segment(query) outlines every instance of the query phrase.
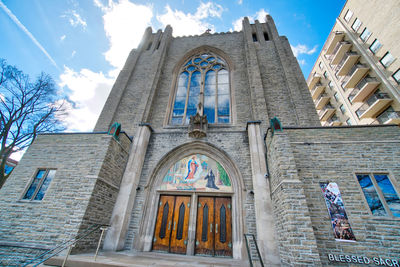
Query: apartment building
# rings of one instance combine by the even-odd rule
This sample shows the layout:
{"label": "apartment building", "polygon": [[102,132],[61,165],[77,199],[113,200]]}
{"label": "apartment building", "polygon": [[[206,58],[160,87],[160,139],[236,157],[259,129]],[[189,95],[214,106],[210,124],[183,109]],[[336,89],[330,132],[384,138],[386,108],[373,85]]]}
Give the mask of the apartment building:
{"label": "apartment building", "polygon": [[327,126],[373,124],[400,124],[400,26],[400,4],[399,0],[376,1],[348,0],[344,6],[331,31],[307,80],[308,86],[322,125]]}

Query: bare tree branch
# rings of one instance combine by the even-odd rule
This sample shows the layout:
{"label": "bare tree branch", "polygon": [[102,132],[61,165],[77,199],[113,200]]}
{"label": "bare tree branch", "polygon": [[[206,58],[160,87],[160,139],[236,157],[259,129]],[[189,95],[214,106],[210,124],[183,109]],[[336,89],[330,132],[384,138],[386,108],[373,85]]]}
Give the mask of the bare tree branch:
{"label": "bare tree branch", "polygon": [[53,80],[48,75],[41,73],[35,81],[31,82],[29,77],[15,67],[8,65],[5,60],[0,59],[0,113],[1,117],[0,122],[0,189],[8,177],[4,172],[7,160],[12,154],[29,146],[36,136],[41,133],[59,131],[63,130],[62,124],[58,120],[56,116],[63,112],[62,104],[56,105],[56,101],[59,100]]}

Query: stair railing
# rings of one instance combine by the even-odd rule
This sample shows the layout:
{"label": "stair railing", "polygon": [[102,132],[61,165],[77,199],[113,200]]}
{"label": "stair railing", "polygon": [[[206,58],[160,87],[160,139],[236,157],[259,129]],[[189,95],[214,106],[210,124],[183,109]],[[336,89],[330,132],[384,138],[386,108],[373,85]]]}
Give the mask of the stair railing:
{"label": "stair railing", "polygon": [[35,267],[49,259],[57,255],[64,250],[68,248],[69,249],[65,259],[64,260],[63,265],[64,265],[71,251],[72,247],[74,247],[77,242],[93,233],[94,232],[100,229],[101,229],[101,237],[98,244],[96,252],[96,257],[98,252],[98,251],[102,236],[103,236],[104,230],[108,228],[108,226],[106,225],[94,224],[87,229],[78,236],[63,242],[59,245],[54,248],[47,251],[41,254],[33,259],[26,262],[22,267],[25,267],[33,263],[32,267]]}
{"label": "stair railing", "polygon": [[250,250],[248,237],[251,237],[255,245],[257,253],[258,258],[262,267],[264,267],[264,266],[260,252],[254,234],[244,234],[245,240],[246,242],[246,246],[248,254],[249,261],[250,267],[253,267],[253,258]]}

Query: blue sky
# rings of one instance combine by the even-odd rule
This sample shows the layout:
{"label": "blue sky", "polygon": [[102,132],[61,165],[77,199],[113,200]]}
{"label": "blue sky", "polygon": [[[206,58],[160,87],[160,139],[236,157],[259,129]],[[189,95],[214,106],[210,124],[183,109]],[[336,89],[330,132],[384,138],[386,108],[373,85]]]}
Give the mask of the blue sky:
{"label": "blue sky", "polygon": [[208,28],[215,32],[224,32],[241,29],[241,20],[245,15],[252,21],[258,18],[262,23],[267,12],[274,18],[279,34],[287,36],[304,74],[307,77],[334,23],[346,0],[319,1],[315,0],[281,0],[277,1],[225,0],[201,1],[193,0],[155,1],[117,0],[65,0],[61,1],[49,0],[0,0],[0,56],[34,78],[42,71],[51,75],[59,88],[59,93],[67,98],[68,116],[63,120],[68,131],[91,131],[104,104],[110,90],[131,49],[137,47],[146,27],[151,26],[154,32],[158,29],[164,29],[169,23],[173,28],[173,36],[201,34]]}

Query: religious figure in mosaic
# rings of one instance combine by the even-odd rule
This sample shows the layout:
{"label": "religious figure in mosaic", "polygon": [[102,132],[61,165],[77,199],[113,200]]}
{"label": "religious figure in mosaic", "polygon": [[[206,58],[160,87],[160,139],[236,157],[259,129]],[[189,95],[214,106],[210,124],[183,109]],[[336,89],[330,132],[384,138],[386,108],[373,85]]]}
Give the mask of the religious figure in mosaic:
{"label": "religious figure in mosaic", "polygon": [[232,192],[231,181],[222,165],[216,161],[204,155],[198,154],[193,154],[181,159],[171,166],[165,175],[160,188],[162,190],[180,190],[203,191],[215,191]]}

